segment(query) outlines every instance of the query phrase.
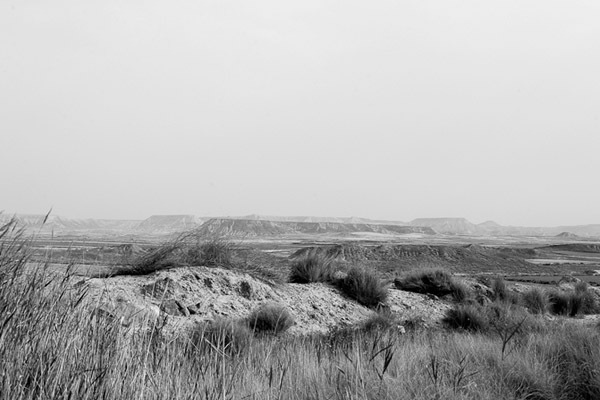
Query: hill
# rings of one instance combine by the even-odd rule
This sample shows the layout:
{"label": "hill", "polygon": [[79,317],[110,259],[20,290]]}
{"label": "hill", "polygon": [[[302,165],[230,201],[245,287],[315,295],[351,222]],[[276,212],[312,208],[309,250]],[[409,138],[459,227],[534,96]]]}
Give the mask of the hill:
{"label": "hill", "polygon": [[463,218],[419,218],[410,222],[411,226],[429,227],[439,233],[450,234],[462,234],[471,235],[480,233],[480,229],[474,224]]}
{"label": "hill", "polygon": [[545,272],[553,272],[547,267],[537,266],[526,261],[526,259],[534,258],[537,250],[499,247],[486,247],[475,245],[458,246],[438,245],[390,245],[368,246],[353,244],[338,244],[326,246],[314,246],[298,249],[290,258],[300,257],[307,254],[314,253],[351,263],[368,263],[384,272],[393,274],[405,270],[427,267],[444,267],[456,272],[467,273],[475,273],[490,272],[494,273]]}
{"label": "hill", "polygon": [[135,226],[135,230],[147,233],[167,233],[180,232],[194,229],[201,225],[206,220],[192,215],[154,215],[142,221]]}
{"label": "hill", "polygon": [[431,235],[436,234],[432,229],[425,227],[417,227],[393,225],[363,224],[336,223],[328,222],[292,222],[255,220],[229,219],[215,218],[205,222],[197,231],[202,235],[216,235],[250,237],[262,237],[277,236],[287,234],[348,234],[360,232],[376,233],[397,235],[402,234],[417,233]]}

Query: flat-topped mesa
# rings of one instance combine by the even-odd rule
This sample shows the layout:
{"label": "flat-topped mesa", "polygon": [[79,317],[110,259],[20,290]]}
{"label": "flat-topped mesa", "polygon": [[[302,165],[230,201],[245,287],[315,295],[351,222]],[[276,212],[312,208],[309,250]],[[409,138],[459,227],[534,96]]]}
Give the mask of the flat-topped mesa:
{"label": "flat-topped mesa", "polygon": [[410,222],[410,226],[416,226],[429,227],[439,233],[452,234],[466,234],[471,235],[480,233],[481,229],[476,225],[464,218],[419,218]]}
{"label": "flat-topped mesa", "polygon": [[233,219],[216,218],[207,221],[198,229],[198,233],[202,235],[216,235],[255,237],[262,237],[277,236],[287,234],[325,234],[329,233],[342,234],[348,234],[361,232],[397,235],[414,233],[430,235],[437,233],[429,227],[418,227],[394,225],[364,224],[360,223],[354,224],[346,223],[324,222],[301,222]]}
{"label": "flat-topped mesa", "polygon": [[153,233],[169,233],[194,229],[200,226],[206,219],[199,218],[193,215],[154,215],[140,222],[135,228],[138,231]]}

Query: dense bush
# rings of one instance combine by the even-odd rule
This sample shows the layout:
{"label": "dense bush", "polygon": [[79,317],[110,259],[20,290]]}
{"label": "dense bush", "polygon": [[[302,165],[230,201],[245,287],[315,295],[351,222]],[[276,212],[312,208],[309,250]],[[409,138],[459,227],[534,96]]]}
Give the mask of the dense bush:
{"label": "dense bush", "polygon": [[551,291],[548,296],[549,305],[549,309],[553,314],[562,315],[567,315],[572,317],[578,314],[592,314],[600,312],[600,307],[592,292],[587,287],[583,290],[583,284],[573,290],[566,291],[556,290]]}
{"label": "dense bush", "polygon": [[368,307],[374,307],[383,303],[387,300],[388,294],[387,285],[377,276],[375,272],[355,266],[350,269],[345,277],[338,282],[339,287],[347,296]]}
{"label": "dense bush", "polygon": [[287,331],[294,323],[294,319],[286,308],[277,304],[270,303],[266,303],[253,311],[247,319],[248,325],[253,332],[268,332],[277,334]]}
{"label": "dense bush", "polygon": [[217,237],[196,243],[196,244],[188,246],[182,261],[186,264],[193,265],[199,265],[211,267],[230,267],[233,263],[233,251],[231,242],[219,237]]}
{"label": "dense bush", "polygon": [[505,280],[501,277],[497,277],[492,280],[491,288],[492,292],[493,300],[506,301],[510,299],[510,293],[506,285]]}
{"label": "dense bush", "polygon": [[482,332],[488,330],[489,326],[488,319],[482,307],[470,304],[459,304],[448,310],[443,319],[444,323],[451,328],[456,329],[463,329],[469,331]]}
{"label": "dense bush", "polygon": [[438,296],[444,296],[450,294],[457,301],[461,302],[466,300],[470,295],[469,290],[466,285],[455,280],[449,272],[439,269],[426,269],[420,270],[412,271],[401,277],[395,279],[394,283],[396,288],[407,291],[426,294],[432,294]]}
{"label": "dense bush", "polygon": [[524,306],[531,312],[535,314],[541,314],[545,313],[548,309],[548,297],[545,292],[538,288],[532,288],[522,294],[522,301]]}
{"label": "dense bush", "polygon": [[289,281],[293,283],[301,283],[303,284],[317,282],[325,282],[330,280],[332,272],[332,259],[323,256],[313,252],[293,261],[290,268],[290,274]]}

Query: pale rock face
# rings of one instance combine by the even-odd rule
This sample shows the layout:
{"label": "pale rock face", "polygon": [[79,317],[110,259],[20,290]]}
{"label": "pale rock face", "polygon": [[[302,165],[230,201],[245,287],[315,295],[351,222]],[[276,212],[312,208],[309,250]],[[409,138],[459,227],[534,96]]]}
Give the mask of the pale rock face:
{"label": "pale rock face", "polygon": [[[366,319],[374,312],[342,295],[336,288],[324,283],[271,285],[242,272],[217,268],[197,267],[186,267],[161,271],[144,276],[122,276],[106,278],[93,278],[85,281],[89,291],[88,303],[96,315],[118,321],[124,327],[132,328],[152,326],[158,324],[164,327],[163,333],[177,335],[193,328],[199,323],[220,318],[244,319],[256,308],[265,303],[274,303],[286,306],[296,322],[288,332],[294,334],[324,333],[337,326],[358,324]],[[388,307],[401,321],[422,315],[428,325],[438,324],[447,309],[452,306],[449,302],[431,299],[424,295],[390,289]]]}

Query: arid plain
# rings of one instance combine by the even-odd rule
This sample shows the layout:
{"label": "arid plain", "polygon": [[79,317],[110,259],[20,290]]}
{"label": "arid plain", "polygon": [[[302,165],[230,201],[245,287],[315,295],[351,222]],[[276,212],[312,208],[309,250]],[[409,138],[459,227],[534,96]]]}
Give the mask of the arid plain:
{"label": "arid plain", "polygon": [[9,398],[67,397],[82,398],[357,398],[595,398],[600,392],[597,319],[600,309],[600,225],[547,228],[504,227],[492,222],[476,225],[462,218],[417,219],[408,223],[333,218],[283,217],[198,218],[193,216],[154,216],[142,221],[76,220],[56,216],[3,216],[2,253],[2,310],[0,340],[2,345],[2,385]]}

